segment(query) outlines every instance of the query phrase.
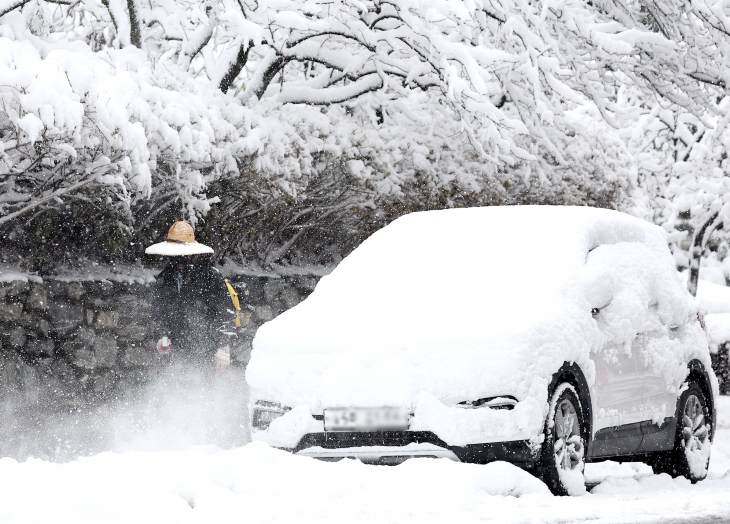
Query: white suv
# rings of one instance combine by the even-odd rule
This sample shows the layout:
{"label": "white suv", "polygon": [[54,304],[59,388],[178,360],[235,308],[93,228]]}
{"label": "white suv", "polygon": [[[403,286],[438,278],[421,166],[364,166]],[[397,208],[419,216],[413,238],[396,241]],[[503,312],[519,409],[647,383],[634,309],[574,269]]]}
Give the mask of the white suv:
{"label": "white suv", "polygon": [[698,302],[684,290],[661,228],[615,211],[576,207],[521,206],[446,210],[406,215],[373,235],[322,280],[309,298],[259,329],[246,376],[252,392],[251,408],[252,438],[303,455],[332,460],[351,457],[374,463],[396,463],[411,457],[444,457],[477,464],[505,459],[538,475],[558,495],[584,491],[583,463],[617,457],[649,462],[655,470],[698,480],[706,477],[715,416],[713,396],[718,393]]}

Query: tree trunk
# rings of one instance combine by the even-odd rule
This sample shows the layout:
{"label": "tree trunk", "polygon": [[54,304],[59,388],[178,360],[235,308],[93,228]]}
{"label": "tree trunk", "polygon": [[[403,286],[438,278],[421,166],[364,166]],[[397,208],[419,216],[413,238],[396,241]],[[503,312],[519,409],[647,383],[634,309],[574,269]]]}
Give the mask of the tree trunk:
{"label": "tree trunk", "polygon": [[693,241],[690,262],[688,284],[688,290],[692,296],[696,296],[697,292],[701,257],[704,253],[706,244],[711,234],[720,224],[715,224],[719,213],[715,212],[702,224],[700,228],[696,230]]}
{"label": "tree trunk", "polygon": [[128,6],[130,25],[130,40],[131,44],[141,49],[141,45],[142,41],[141,36],[141,29],[139,15],[137,11],[137,7],[134,0],[128,0]]}
{"label": "tree trunk", "polygon": [[105,6],[110,16],[112,23],[114,27],[115,33],[118,32],[118,25],[116,19],[114,15],[111,7],[109,3],[109,0],[101,0],[103,5]]}

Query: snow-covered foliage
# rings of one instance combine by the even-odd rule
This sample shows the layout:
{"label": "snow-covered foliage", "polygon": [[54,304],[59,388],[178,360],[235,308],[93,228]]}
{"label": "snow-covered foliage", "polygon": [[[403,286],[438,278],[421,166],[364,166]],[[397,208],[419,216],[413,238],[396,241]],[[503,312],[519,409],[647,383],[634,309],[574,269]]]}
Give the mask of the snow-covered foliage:
{"label": "snow-covered foliage", "polygon": [[[411,429],[430,430],[450,445],[538,438],[546,414],[547,388],[552,376],[566,362],[578,363],[592,388],[596,373],[596,360],[605,352],[609,361],[620,352],[642,351],[644,364],[676,395],[687,374],[687,362],[697,357],[710,369],[706,338],[697,319],[698,303],[689,296],[678,277],[662,230],[644,221],[615,211],[580,207],[506,206],[416,213],[402,217],[370,237],[317,286],[310,298],[258,329],[246,378],[257,400],[275,401],[294,408],[259,436],[275,445],[294,446],[302,434],[321,422],[306,416],[334,406],[405,406],[412,409]],[[512,411],[460,409],[458,402],[511,395],[519,401]],[[658,332],[657,344],[641,349],[631,346],[637,333]],[[668,340],[669,325],[683,326],[680,335]]]}
{"label": "snow-covered foliage", "polygon": [[[706,111],[698,115],[681,106],[660,101],[650,108],[642,101],[627,95],[627,105],[639,113],[637,123],[629,139],[629,149],[634,152],[639,172],[638,212],[662,225],[670,234],[670,239],[678,266],[690,268],[690,285],[696,294],[700,257],[708,256],[721,263],[727,253],[727,241],[725,233],[712,237],[714,232],[724,230],[723,224],[730,224],[730,165],[726,153],[730,145],[729,113],[730,105],[726,97],[710,108],[718,112]],[[712,239],[713,254],[707,252]],[[725,246],[717,250],[725,242]]]}
{"label": "snow-covered foliage", "polygon": [[[181,213],[194,221],[221,200],[215,219],[234,223],[241,235],[223,231],[216,245],[231,253],[241,249],[266,264],[289,257],[327,231],[337,233],[346,250],[376,227],[407,211],[427,208],[524,202],[577,203],[616,207],[630,182],[632,167],[622,142],[602,118],[617,126],[616,86],[625,82],[695,108],[709,96],[703,86],[722,81],[724,48],[710,57],[704,41],[720,32],[703,28],[724,22],[721,9],[695,7],[683,14],[695,22],[669,28],[663,20],[681,4],[647,11],[619,1],[594,3],[506,1],[444,2],[439,0],[319,1],[152,0],[148,2],[4,0],[0,3],[0,34],[2,85],[0,184],[3,190],[0,225],[54,229],[41,221],[45,215],[61,221],[68,206],[82,201],[92,208],[91,216],[114,212],[95,235],[101,240],[116,231],[132,237],[132,227],[154,237],[156,222]],[[307,199],[320,196],[323,187],[331,197],[324,212],[313,213]],[[272,217],[276,226],[261,236],[249,233]],[[701,74],[682,65],[692,60],[701,65]],[[309,252],[323,252],[317,244]]]}

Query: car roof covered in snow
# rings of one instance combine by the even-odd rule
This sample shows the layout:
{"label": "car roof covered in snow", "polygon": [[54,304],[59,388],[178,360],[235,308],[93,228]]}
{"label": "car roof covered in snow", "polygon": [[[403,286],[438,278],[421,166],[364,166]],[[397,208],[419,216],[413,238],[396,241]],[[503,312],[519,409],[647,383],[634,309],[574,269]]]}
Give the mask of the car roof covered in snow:
{"label": "car roof covered in snow", "polygon": [[[258,329],[247,379],[254,388],[275,387],[275,383],[306,381],[308,373],[312,382],[333,381],[329,388],[348,389],[348,381],[357,381],[355,368],[380,369],[381,375],[399,369],[409,369],[419,375],[432,366],[447,367],[471,356],[518,346],[514,339],[529,331],[533,345],[542,337],[566,336],[556,332],[563,319],[581,316],[590,320],[591,307],[601,307],[613,298],[603,275],[585,270],[587,257],[600,245],[630,243],[641,248],[630,256],[640,260],[650,258],[658,268],[651,271],[676,277],[663,229],[617,211],[584,207],[506,206],[422,212],[405,215],[369,237],[328,276],[322,278],[310,298]],[[684,314],[684,292],[675,281],[673,311],[666,314]],[[614,264],[611,253],[603,253],[604,266]],[[559,329],[576,329],[565,324]],[[576,278],[585,285],[575,286]]]}

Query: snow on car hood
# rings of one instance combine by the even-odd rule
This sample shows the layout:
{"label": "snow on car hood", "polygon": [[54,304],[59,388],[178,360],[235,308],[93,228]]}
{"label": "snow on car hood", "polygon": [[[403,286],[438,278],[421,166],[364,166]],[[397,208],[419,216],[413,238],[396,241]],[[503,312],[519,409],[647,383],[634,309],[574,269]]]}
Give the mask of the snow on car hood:
{"label": "snow on car hood", "polygon": [[[630,340],[646,320],[642,313],[651,297],[657,297],[659,315],[666,321],[685,321],[693,300],[680,286],[662,229],[616,211],[581,207],[505,206],[414,213],[401,217],[366,240],[328,276],[323,277],[309,298],[258,329],[246,377],[256,398],[278,401],[291,407],[307,403],[314,414],[329,406],[413,405],[424,391],[445,404],[499,395],[545,399],[549,379],[565,360],[578,363],[593,382],[589,352],[602,346],[608,338]],[[611,313],[618,316],[636,310],[612,332],[601,332],[591,314],[591,308],[604,306],[612,300]],[[642,281],[632,267],[650,264],[657,278],[651,282]],[[605,250],[604,244],[635,246],[631,249]]]}

